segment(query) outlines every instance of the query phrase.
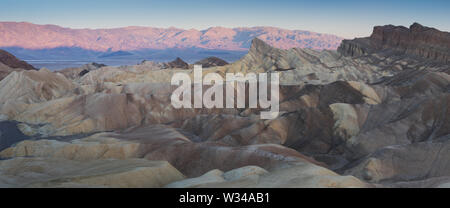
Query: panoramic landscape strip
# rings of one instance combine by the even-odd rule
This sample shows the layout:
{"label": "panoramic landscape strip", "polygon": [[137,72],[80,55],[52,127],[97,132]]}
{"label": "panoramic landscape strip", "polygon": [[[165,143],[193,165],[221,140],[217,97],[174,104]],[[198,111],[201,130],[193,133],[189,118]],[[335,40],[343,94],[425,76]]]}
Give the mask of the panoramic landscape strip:
{"label": "panoramic landscape strip", "polygon": [[[0,190],[40,206],[54,199],[91,204],[89,197],[95,201],[132,204],[142,200],[145,205],[183,208],[212,207],[283,207],[282,202],[300,206],[311,203],[349,204],[348,199],[358,199],[383,206],[392,198],[408,201],[430,200],[423,196],[423,189],[413,191],[420,196],[401,197],[390,190],[406,193],[402,188],[450,188],[450,21],[450,0],[375,1],[239,0],[153,1],[131,0],[60,1],[54,0],[1,0],[0,5]],[[357,188],[336,191],[315,188]],[[380,192],[377,196],[365,190]]]}

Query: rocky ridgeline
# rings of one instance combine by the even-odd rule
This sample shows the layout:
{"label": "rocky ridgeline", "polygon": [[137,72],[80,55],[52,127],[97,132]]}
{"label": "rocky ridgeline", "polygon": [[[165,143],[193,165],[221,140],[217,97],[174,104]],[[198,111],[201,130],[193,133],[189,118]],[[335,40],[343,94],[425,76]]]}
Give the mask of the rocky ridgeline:
{"label": "rocky ridgeline", "polygon": [[416,56],[438,62],[446,63],[450,63],[450,33],[440,31],[436,29],[423,26],[417,23],[414,23],[408,28],[401,26],[388,25],[375,27],[371,36],[366,38],[357,38],[353,40],[344,40],[338,49],[339,52],[345,55],[354,56],[359,56],[368,55],[374,53],[382,53],[395,52],[406,55]]}
{"label": "rocky ridgeline", "polygon": [[0,50],[0,62],[7,66],[8,66],[12,68],[18,68],[28,70],[35,70],[36,68],[24,61],[18,59],[13,55],[4,50]]}
{"label": "rocky ridgeline", "polygon": [[0,50],[0,80],[1,80],[13,71],[28,70],[35,70],[35,68],[31,65],[24,61],[18,59],[13,55],[4,50]]}

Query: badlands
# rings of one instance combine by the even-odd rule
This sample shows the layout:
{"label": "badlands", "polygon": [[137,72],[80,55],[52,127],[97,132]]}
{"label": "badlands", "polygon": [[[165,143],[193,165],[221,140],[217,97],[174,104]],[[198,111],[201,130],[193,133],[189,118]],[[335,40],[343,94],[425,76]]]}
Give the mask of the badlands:
{"label": "badlands", "polygon": [[317,50],[304,48],[278,49],[257,38],[253,39],[248,54],[232,64],[213,57],[199,61],[204,66],[203,73],[261,73],[278,72],[280,76],[280,112],[277,118],[270,120],[261,120],[259,114],[266,109],[253,108],[217,109],[175,109],[170,102],[171,93],[177,87],[170,84],[172,75],[181,72],[193,76],[192,66],[180,59],[167,63],[144,61],[138,65],[114,67],[94,63],[77,68],[69,68],[55,72],[44,68],[37,70],[27,64],[8,55],[0,55],[0,187],[263,187],[450,187],[450,34],[415,23],[408,28],[401,26],[377,26],[370,37],[343,41],[337,50]]}

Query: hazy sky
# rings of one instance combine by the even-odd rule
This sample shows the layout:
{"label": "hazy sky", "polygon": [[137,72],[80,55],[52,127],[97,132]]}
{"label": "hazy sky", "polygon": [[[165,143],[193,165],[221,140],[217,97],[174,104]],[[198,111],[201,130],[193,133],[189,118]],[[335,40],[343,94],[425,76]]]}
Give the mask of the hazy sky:
{"label": "hazy sky", "polygon": [[346,0],[340,1],[332,0],[273,0],[269,1],[263,0],[203,0],[197,1],[167,0],[163,1],[141,0],[78,0],[74,1],[64,0],[0,0],[0,21],[25,21],[40,24],[54,24],[74,28],[108,28],[128,26],[176,27],[187,29],[204,29],[214,26],[234,27],[243,26],[272,26],[290,29],[296,29],[335,34],[347,38],[366,36],[370,34],[374,25],[380,25],[391,24],[408,26],[414,22],[418,22],[424,25],[435,27],[441,30],[450,31],[450,0],[430,0],[426,1],[408,0],[378,0],[366,1]]}

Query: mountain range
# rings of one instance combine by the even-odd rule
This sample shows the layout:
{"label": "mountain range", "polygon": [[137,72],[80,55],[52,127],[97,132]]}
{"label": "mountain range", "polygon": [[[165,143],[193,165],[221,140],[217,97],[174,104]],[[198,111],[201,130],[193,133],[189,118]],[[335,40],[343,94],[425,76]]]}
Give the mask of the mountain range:
{"label": "mountain range", "polygon": [[287,49],[295,47],[321,49],[336,49],[339,45],[342,39],[334,35],[323,34],[299,30],[288,30],[272,27],[247,27],[235,28],[213,27],[203,30],[190,29],[188,30],[171,27],[166,29],[161,28],[143,27],[135,27],[137,26],[111,29],[74,29],[66,28],[54,25],[40,25],[24,22],[0,22],[0,47],[19,47],[29,49],[45,49],[63,47],[76,47],[89,50],[100,51],[129,51],[147,49],[190,48],[194,47],[208,49],[233,50],[247,50],[253,38],[258,38],[277,48]]}
{"label": "mountain range", "polygon": [[77,67],[92,62],[97,62],[115,66],[122,65],[130,65],[139,63],[143,60],[162,61],[166,62],[179,57],[190,63],[208,57],[215,56],[230,62],[236,61],[245,55],[250,46],[252,39],[258,38],[277,48],[287,49],[298,47],[302,48],[325,49],[336,50],[343,39],[333,35],[323,34],[299,30],[289,30],[272,27],[228,28],[220,27],[212,27],[204,30],[168,28],[136,27],[138,26],[110,29],[76,29],[66,28],[54,25],[40,25],[24,22],[0,22],[0,49],[4,49],[21,59],[26,60],[36,68],[45,67],[54,70],[66,67]]}

